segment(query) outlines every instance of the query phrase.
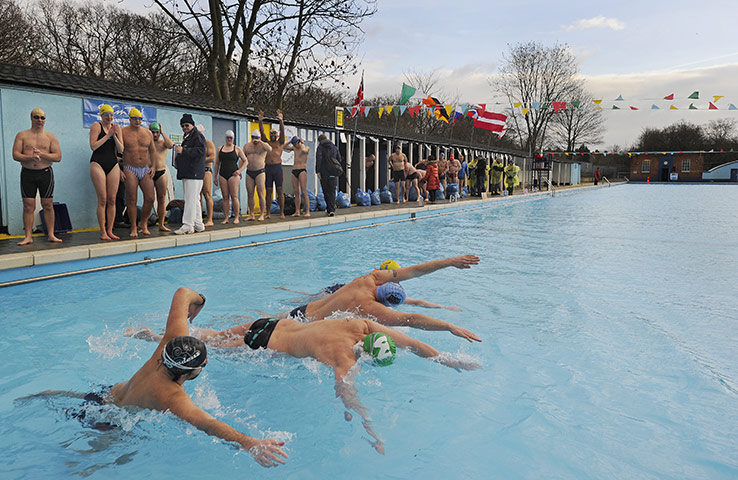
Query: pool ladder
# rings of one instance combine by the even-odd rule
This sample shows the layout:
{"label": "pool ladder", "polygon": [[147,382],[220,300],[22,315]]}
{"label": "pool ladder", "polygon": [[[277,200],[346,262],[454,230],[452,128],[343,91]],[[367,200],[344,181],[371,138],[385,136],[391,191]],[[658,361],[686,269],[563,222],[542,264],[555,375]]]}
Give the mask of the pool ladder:
{"label": "pool ladder", "polygon": [[552,197],[556,196],[555,195],[555,189],[552,184],[550,180],[548,178],[544,178],[544,179],[548,185],[549,189],[551,192]]}
{"label": "pool ladder", "polygon": [[603,176],[602,179],[603,181],[607,182],[609,188],[611,186],[611,182],[606,178],[608,177]]}

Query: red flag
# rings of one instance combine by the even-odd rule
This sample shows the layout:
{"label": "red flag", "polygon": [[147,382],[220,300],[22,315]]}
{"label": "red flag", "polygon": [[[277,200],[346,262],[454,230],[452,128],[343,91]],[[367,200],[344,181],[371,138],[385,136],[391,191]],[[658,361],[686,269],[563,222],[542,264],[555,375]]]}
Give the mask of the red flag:
{"label": "red flag", "polygon": [[673,93],[664,97],[665,100],[674,100],[674,95]]}
{"label": "red flag", "polygon": [[352,112],[351,117],[354,117],[359,111],[359,107],[363,106],[364,94],[364,90],[363,79],[364,73],[362,70],[362,75],[361,80],[357,94],[357,95],[354,101],[354,107],[352,108]]}
{"label": "red flag", "polygon": [[502,132],[505,128],[505,124],[507,116],[503,114],[495,113],[482,110],[477,112],[477,116],[474,120],[474,127],[480,128],[495,132]]}
{"label": "red flag", "polygon": [[566,109],[566,102],[552,102],[552,105],[555,111],[555,113],[557,113],[562,109]]}
{"label": "red flag", "polygon": [[709,102],[709,109],[718,109],[718,107],[717,107],[711,102]]}

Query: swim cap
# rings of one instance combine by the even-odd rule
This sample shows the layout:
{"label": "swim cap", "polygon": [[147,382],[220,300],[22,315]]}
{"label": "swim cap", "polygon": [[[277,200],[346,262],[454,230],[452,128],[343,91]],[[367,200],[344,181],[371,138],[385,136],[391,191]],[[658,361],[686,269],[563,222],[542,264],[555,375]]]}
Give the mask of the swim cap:
{"label": "swim cap", "polygon": [[34,108],[31,113],[31,116],[35,115],[46,116],[45,112],[40,108]]}
{"label": "swim cap", "polygon": [[108,104],[101,104],[99,108],[99,114],[108,113],[114,113],[113,107]]}
{"label": "swim cap", "polygon": [[401,268],[399,264],[393,260],[385,260],[380,266],[380,270],[391,270],[399,268]]}
{"label": "swim cap", "polygon": [[198,124],[196,127],[199,132],[204,135],[206,130],[205,131],[205,126],[201,124]]}
{"label": "swim cap", "polygon": [[296,146],[299,142],[300,141],[299,137],[295,136],[293,136],[290,141],[290,144],[291,142],[293,146]]}
{"label": "swim cap", "polygon": [[406,298],[406,294],[403,287],[399,283],[389,282],[378,287],[376,293],[377,299],[386,306],[394,306],[402,304]]}
{"label": "swim cap", "polygon": [[225,138],[230,138],[235,139],[235,133],[231,130],[227,130],[225,133]]}
{"label": "swim cap", "polygon": [[157,122],[152,122],[149,127],[150,130],[152,131],[161,132],[161,127],[159,123]]}
{"label": "swim cap", "polygon": [[261,134],[259,130],[260,129],[254,129],[251,133],[251,137],[254,138],[261,138]]}
{"label": "swim cap", "polygon": [[396,353],[396,346],[392,337],[384,333],[379,332],[375,332],[365,336],[363,345],[364,351],[370,354],[373,358],[375,363],[380,366],[388,366],[393,363]]}
{"label": "swim cap", "polygon": [[136,108],[134,107],[135,108],[131,108],[129,112],[129,118],[132,117],[143,117],[142,113]]}
{"label": "swim cap", "polygon": [[207,352],[206,345],[199,339],[189,336],[179,336],[169,341],[163,350],[161,355],[164,365],[176,375],[180,375],[186,373],[199,367],[204,363],[207,358]]}

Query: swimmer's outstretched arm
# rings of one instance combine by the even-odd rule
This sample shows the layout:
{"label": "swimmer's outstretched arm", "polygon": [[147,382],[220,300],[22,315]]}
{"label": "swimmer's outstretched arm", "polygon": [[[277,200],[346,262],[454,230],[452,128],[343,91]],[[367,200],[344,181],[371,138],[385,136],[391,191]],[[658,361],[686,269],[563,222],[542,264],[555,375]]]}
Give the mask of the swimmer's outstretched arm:
{"label": "swimmer's outstretched arm", "polygon": [[272,287],[275,289],[282,290],[290,292],[307,296],[311,296],[316,295],[316,294],[305,292],[290,289],[285,286],[280,286],[276,287]]}
{"label": "swimmer's outstretched arm", "polygon": [[[348,374],[348,369],[339,366],[334,368],[336,381],[335,385],[336,397],[340,398],[347,410],[352,410],[361,416],[362,420],[362,424],[366,432],[375,440],[369,442],[378,453],[384,455],[385,451],[383,442],[373,430],[371,420],[368,414],[368,410],[361,402],[358,396],[358,392],[354,385],[352,376]],[[350,412],[346,412],[346,420],[351,420]]]}
{"label": "swimmer's outstretched arm", "polygon": [[467,269],[479,263],[480,259],[474,255],[462,255],[460,256],[426,262],[417,265],[390,270],[383,270],[372,272],[378,284],[390,282],[398,282],[425,275],[432,273],[442,268],[453,267],[461,269]]}
{"label": "swimmer's outstretched arm", "polygon": [[445,321],[440,320],[423,314],[398,312],[378,303],[375,303],[364,307],[363,312],[375,318],[378,322],[386,326],[406,326],[420,329],[438,331],[446,330],[455,335],[466,339],[471,342],[476,341],[482,342],[480,338],[470,331],[466,329]]}
{"label": "swimmer's outstretched arm", "polygon": [[424,300],[410,298],[406,298],[403,303],[422,307],[426,308],[447,309],[453,311],[461,311],[460,307],[452,306],[447,306],[439,304],[435,304]]}

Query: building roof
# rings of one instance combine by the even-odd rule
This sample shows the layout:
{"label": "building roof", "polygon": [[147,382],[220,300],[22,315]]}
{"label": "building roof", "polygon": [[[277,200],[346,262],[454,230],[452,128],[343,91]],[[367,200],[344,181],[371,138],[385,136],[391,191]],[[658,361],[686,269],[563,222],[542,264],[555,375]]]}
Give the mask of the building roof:
{"label": "building roof", "polygon": [[[221,114],[225,114],[256,119],[258,111],[252,106],[237,102],[222,100],[207,96],[189,95],[147,87],[127,84],[98,78],[76,75],[0,62],[0,83],[35,89],[41,89],[81,95],[97,95],[109,98],[129,101],[133,98],[137,101],[171,107],[189,108]],[[480,142],[472,145],[467,143],[444,141],[434,141],[414,132],[400,131],[395,136],[392,128],[366,125],[357,125],[355,132],[359,134],[461,148],[470,148],[519,156],[528,156],[525,152],[514,150],[488,147]],[[297,112],[285,112],[285,122],[300,127],[329,130],[335,130],[334,118],[312,115],[302,115]],[[353,133],[354,129],[346,128],[344,131]],[[268,119],[274,123],[277,119]]]}

